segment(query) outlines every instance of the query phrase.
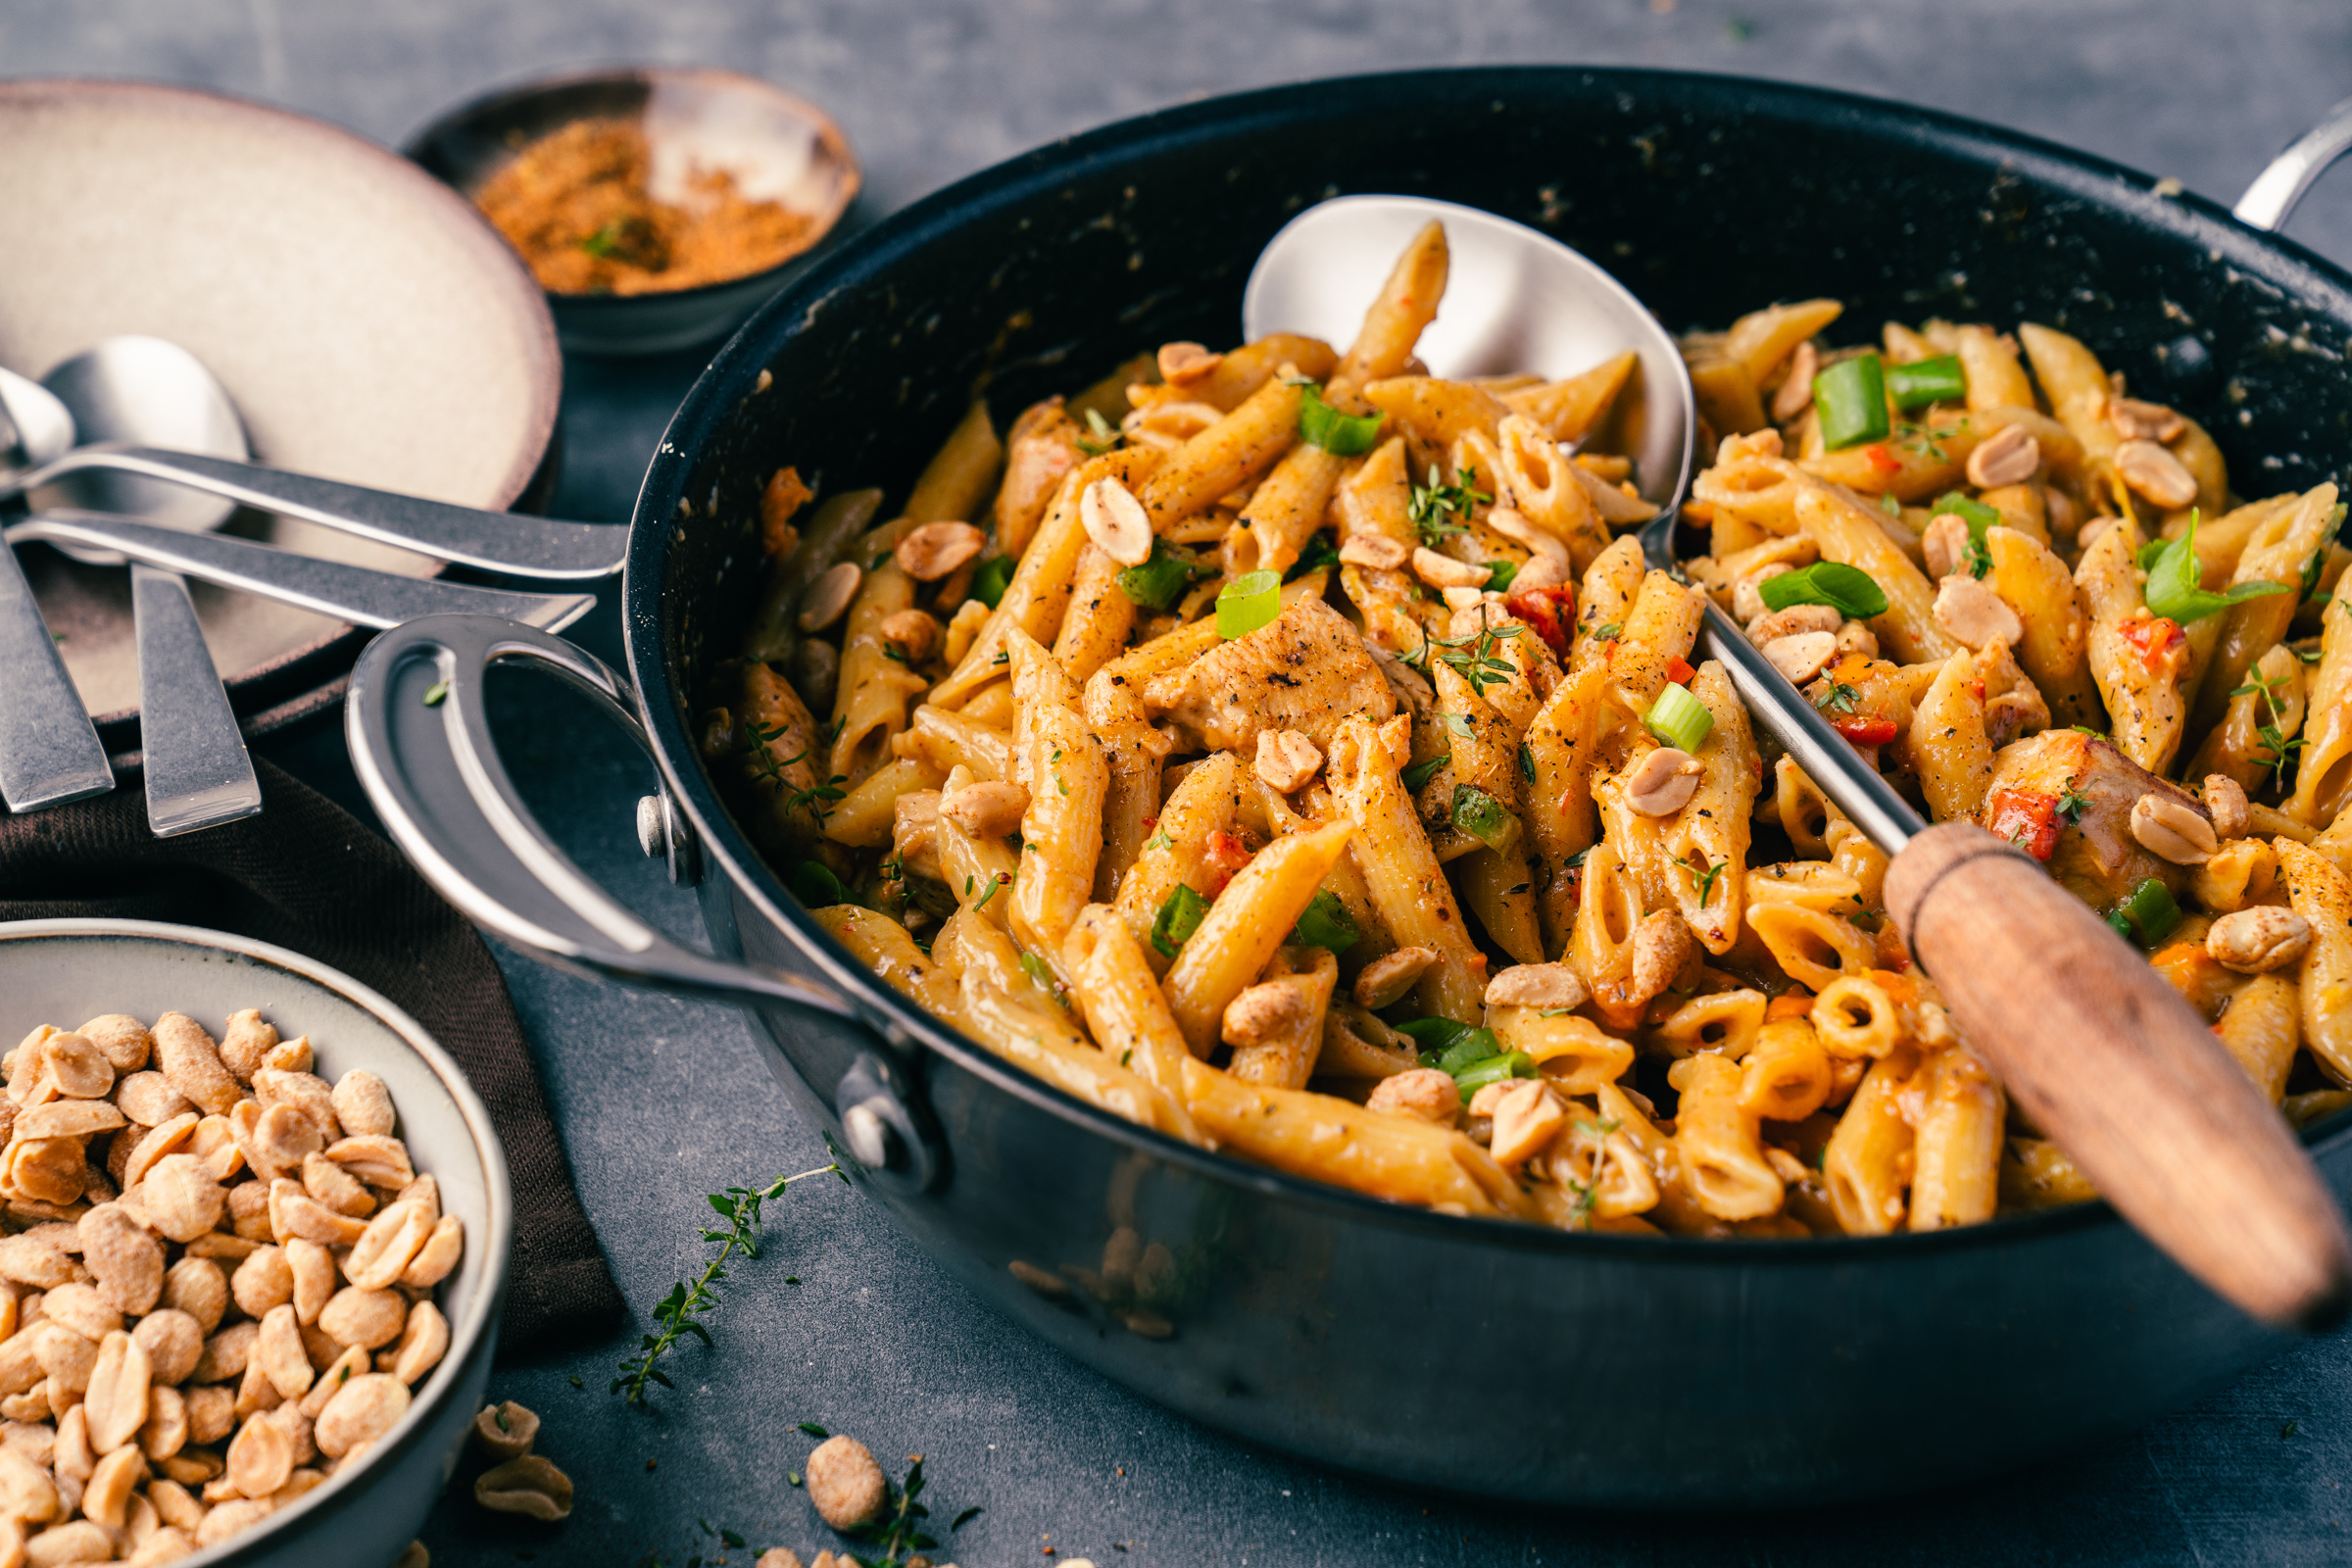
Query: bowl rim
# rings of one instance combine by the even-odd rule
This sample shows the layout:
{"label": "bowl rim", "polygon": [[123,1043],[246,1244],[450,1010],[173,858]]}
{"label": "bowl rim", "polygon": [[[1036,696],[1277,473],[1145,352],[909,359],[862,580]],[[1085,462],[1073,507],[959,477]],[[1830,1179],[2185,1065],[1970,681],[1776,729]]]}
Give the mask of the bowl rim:
{"label": "bowl rim", "polygon": [[258,1527],[185,1558],[191,1568],[223,1561],[266,1541],[282,1525],[303,1521],[316,1523],[354,1504],[369,1477],[420,1444],[429,1419],[455,1392],[471,1358],[502,1313],[511,1271],[514,1212],[511,1177],[502,1143],[484,1103],[458,1063],[417,1021],[379,993],[325,963],[276,945],[229,933],[174,923],[104,917],[64,917],[0,923],[0,943],[63,940],[170,945],[229,954],[281,969],[331,992],[366,1010],[421,1058],[450,1094],[482,1162],[486,1235],[478,1239],[489,1266],[482,1285],[451,1327],[450,1347],[397,1424],[352,1469],[342,1469],[290,1505],[272,1513]]}
{"label": "bowl rim", "polygon": [[[856,150],[834,117],[815,101],[764,78],[717,66],[613,66],[520,77],[464,101],[432,118],[399,142],[399,155],[453,192],[479,216],[469,191],[426,168],[421,156],[430,142],[468,120],[518,105],[554,91],[603,84],[692,82],[771,100],[810,122],[820,141],[835,150],[844,176],[829,210],[815,215],[819,221],[807,243],[768,268],[707,283],[629,295],[544,289],[509,244],[533,288],[568,313],[602,315],[626,310],[648,301],[710,301],[777,275],[807,261],[836,235],[863,187],[863,169]],[[509,243],[483,219],[503,246]]]}
{"label": "bowl rim", "polygon": [[[527,433],[492,494],[490,510],[510,510],[560,456],[559,423],[564,366],[547,297],[513,249],[469,201],[395,151],[332,122],[225,91],[139,78],[59,75],[0,80],[0,109],[55,101],[155,105],[225,120],[254,122],[273,134],[310,140],[439,210],[444,231],[481,260],[507,298],[503,308],[530,339],[531,396],[524,422]],[[372,633],[344,623],[226,676],[226,687],[248,734],[263,734],[340,701],[357,649]],[[110,759],[120,780],[143,765],[143,736],[131,744],[140,710],[134,706],[90,715],[104,733],[119,729],[122,740]],[[322,677],[251,710],[242,705],[247,692],[315,667]],[[448,564],[431,561],[424,577],[440,578]]]}
{"label": "bowl rim", "polygon": [[[2242,226],[2221,205],[2193,193],[2156,195],[2157,178],[2099,156],[1963,116],[1841,90],[1740,75],[1630,67],[1533,65],[1446,67],[1326,77],[1228,94],[1123,119],[1015,155],[938,189],[845,241],[764,303],[716,353],[675,411],[649,464],[634,511],[622,591],[625,666],[637,689],[639,715],[660,774],[730,886],[857,1009],[859,1023],[895,1043],[914,1043],[1047,1114],[1203,1178],[1353,1222],[1416,1234],[1433,1243],[1484,1245],[1561,1257],[1689,1268],[1822,1269],[2051,1241],[2082,1231],[2129,1228],[2103,1198],[1966,1226],[1866,1237],[1707,1239],[1561,1230],[1503,1217],[1442,1214],[1205,1150],[1112,1114],[1032,1076],[927,1011],[865,968],[793,898],[737,823],[687,730],[686,694],[671,687],[662,604],[670,516],[706,445],[748,399],[770,361],[819,315],[906,257],[1083,173],[1133,169],[1158,152],[1300,121],[1357,95],[1395,105],[1544,91],[1566,81],[1594,96],[1615,90],[1700,90],[1718,97],[1722,111],[1806,113],[2011,172],[2179,239],[2193,239],[2244,270],[2307,300],[2314,282],[2337,292],[2338,304],[2312,308],[2352,322],[2352,274],[2286,236]],[[2307,1127],[2298,1138],[2316,1161],[2352,1145],[2352,1108]]]}

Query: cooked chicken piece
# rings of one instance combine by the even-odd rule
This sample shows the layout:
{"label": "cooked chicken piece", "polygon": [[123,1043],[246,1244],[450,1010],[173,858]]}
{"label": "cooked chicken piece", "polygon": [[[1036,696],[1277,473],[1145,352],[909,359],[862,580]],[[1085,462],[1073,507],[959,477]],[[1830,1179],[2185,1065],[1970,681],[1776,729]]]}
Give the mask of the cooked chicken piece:
{"label": "cooked chicken piece", "polygon": [[2048,865],[2058,881],[2100,909],[2110,908],[2150,876],[2159,879],[2179,898],[2185,890],[2195,867],[2172,863],[2148,852],[2132,834],[2132,806],[2143,796],[2153,794],[2203,814],[2204,807],[2194,795],[2141,768],[2107,740],[2064,729],[2045,731],[1998,751],[1987,798],[1990,804],[2002,790],[2035,792],[2060,803],[2057,818],[2060,831]]}
{"label": "cooked chicken piece", "polygon": [[1353,627],[1321,600],[1306,597],[1286,609],[1274,622],[1216,648],[1189,666],[1154,677],[1143,692],[1146,708],[1175,723],[1194,748],[1252,756],[1260,730],[1296,730],[1326,752],[1339,722],[1358,714],[1377,724],[1396,712],[1394,693]]}

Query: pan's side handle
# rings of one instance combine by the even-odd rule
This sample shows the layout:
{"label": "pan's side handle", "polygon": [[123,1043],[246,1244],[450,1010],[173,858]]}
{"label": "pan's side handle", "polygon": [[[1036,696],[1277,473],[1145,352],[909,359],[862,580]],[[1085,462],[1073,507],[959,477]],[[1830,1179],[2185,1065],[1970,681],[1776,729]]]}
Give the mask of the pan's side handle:
{"label": "pan's side handle", "polygon": [[[650,751],[626,681],[595,657],[559,637],[496,615],[441,614],[414,620],[379,635],[353,669],[345,726],[357,776],[394,840],[431,885],[466,916],[523,953],[556,967],[671,993],[811,1014],[872,1034],[851,1000],[816,981],[723,961],[675,944],[612,899],[550,841],[520,799],[497,755],[484,707],[484,676],[493,663],[527,660],[587,695]],[[892,1050],[875,1040],[831,1091],[851,1152],[872,1178],[908,1191],[929,1186],[944,1170],[944,1155]]]}
{"label": "pan's side handle", "polygon": [[2330,165],[2352,148],[2352,98],[2333,106],[2317,125],[2287,148],[2266,168],[2246,189],[2233,209],[2234,216],[2247,225],[2270,232],[2282,226],[2307,190]]}

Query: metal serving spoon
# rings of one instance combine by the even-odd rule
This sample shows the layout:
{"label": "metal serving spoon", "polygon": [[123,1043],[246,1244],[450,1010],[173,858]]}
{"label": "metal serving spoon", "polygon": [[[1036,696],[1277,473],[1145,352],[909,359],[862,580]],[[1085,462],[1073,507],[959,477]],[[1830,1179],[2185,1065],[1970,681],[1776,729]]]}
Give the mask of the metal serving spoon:
{"label": "metal serving spoon", "polygon": [[[228,456],[127,441],[101,441],[74,447],[70,438],[10,466],[0,448],[0,500],[75,474],[88,484],[102,471],[108,484],[134,484],[141,495],[172,488],[203,493],[231,503],[302,519],[443,560],[508,575],[565,581],[594,580],[621,569],[628,531],[626,525],[584,523],[468,508],[264,466]],[[19,376],[0,384],[0,399],[12,407],[40,389]],[[213,394],[229,407],[226,395],[215,380]],[[125,431],[150,442],[153,431]]]}
{"label": "metal serving spoon", "polygon": [[[238,722],[215,666],[184,579],[144,563],[129,564],[139,685],[139,714],[146,809],[151,832],[159,838],[188,833],[261,811],[262,794]],[[51,369],[41,383],[71,415],[76,440],[151,441],[195,452],[241,460],[248,452],[242,423],[220,384],[195,357],[175,344],[147,335],[110,336]],[[65,479],[67,491],[100,511],[139,516],[165,526],[209,533],[235,512],[235,503],[132,474],[89,469]],[[66,553],[96,565],[123,563],[120,553],[61,542]]]}
{"label": "metal serving spoon", "polygon": [[[1703,656],[1720,661],[1753,715],[1863,833],[1892,857],[1885,903],[1922,970],[1935,976],[1949,1009],[2019,1106],[2059,1143],[2120,1212],[2191,1273],[2252,1314],[2281,1326],[2328,1327],[2352,1307],[2352,1233],[2289,1128],[2179,994],[2090,909],[2011,846],[1970,823],[1928,825],[1709,600],[1698,638]],[[1641,536],[1650,565],[1675,571],[1674,531],[1691,468],[1694,397],[1680,350],[1660,322],[1595,265],[1548,236],[1490,214],[1423,198],[1355,195],[1323,203],[1293,220],[1263,251],[1244,292],[1245,338],[1286,329],[1348,342],[1403,246],[1432,219],[1445,222],[1451,256],[1445,307],[1416,349],[1435,374],[1459,376],[1517,369],[1563,377],[1630,349],[1641,355],[1638,482],[1662,509]]]}

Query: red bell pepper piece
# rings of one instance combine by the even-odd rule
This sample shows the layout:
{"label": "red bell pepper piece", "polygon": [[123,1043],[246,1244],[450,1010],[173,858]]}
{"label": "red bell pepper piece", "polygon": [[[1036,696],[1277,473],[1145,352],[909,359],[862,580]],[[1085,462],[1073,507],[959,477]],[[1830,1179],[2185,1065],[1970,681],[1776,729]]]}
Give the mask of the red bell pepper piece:
{"label": "red bell pepper piece", "polygon": [[1505,607],[1509,612],[1530,626],[1557,657],[1565,659],[1569,653],[1571,630],[1574,624],[1575,590],[1572,585],[1562,585],[1522,589],[1506,596]]}
{"label": "red bell pepper piece", "polygon": [[1857,747],[1886,745],[1893,740],[1899,731],[1893,719],[1863,716],[1834,718],[1832,725],[1842,736]]}
{"label": "red bell pepper piece", "polygon": [[2007,788],[1994,790],[1986,801],[1985,822],[1989,831],[2018,845],[2035,859],[2046,863],[2052,857],[2060,832],[2059,798],[2043,792]]}

